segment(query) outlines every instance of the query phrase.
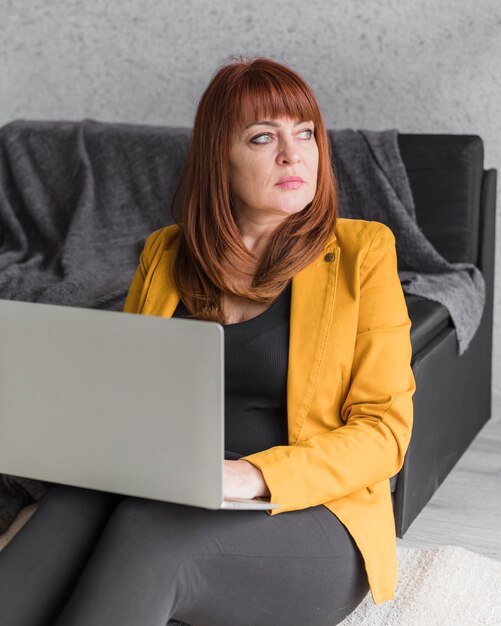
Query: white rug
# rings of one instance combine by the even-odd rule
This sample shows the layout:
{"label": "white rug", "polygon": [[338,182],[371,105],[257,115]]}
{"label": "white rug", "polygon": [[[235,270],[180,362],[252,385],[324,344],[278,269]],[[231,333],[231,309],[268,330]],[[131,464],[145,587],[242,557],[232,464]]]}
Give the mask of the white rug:
{"label": "white rug", "polygon": [[443,546],[427,549],[405,548],[398,545],[399,579],[395,600],[376,606],[369,594],[351,615],[346,618],[339,626],[501,626],[501,563],[459,547],[451,546]]}

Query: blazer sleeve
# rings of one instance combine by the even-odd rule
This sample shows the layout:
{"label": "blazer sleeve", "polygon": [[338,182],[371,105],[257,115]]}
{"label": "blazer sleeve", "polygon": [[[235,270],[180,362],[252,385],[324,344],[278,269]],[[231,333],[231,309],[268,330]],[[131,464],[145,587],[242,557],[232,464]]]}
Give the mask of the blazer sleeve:
{"label": "blazer sleeve", "polygon": [[271,501],[280,505],[279,509],[268,511],[270,515],[327,503],[389,478],[400,471],[410,439],[413,420],[412,396],[415,390],[415,382],[411,366],[410,320],[397,270],[397,260],[394,235],[386,225],[382,225],[375,233],[360,268],[360,290],[357,331],[348,391],[341,408],[342,426],[314,436],[305,441],[287,446],[278,446],[243,457],[261,470],[271,494]]}
{"label": "blazer sleeve", "polygon": [[149,270],[152,265],[165,246],[165,227],[155,231],[148,236],[146,240],[142,251],[140,255],[139,263],[128,291],[123,310],[124,312],[133,313],[141,313],[144,307],[151,281],[152,274]]}

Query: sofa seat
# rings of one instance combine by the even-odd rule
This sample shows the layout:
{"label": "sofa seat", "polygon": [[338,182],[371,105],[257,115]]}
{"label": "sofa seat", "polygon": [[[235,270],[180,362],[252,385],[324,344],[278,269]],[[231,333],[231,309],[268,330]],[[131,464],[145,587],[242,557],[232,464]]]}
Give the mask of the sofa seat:
{"label": "sofa seat", "polygon": [[[412,324],[410,333],[413,352],[413,360],[416,355],[443,331],[447,327],[453,328],[452,320],[448,310],[444,305],[420,296],[404,293],[410,319]],[[390,480],[390,489],[393,496],[397,486],[398,475],[394,475]]]}
{"label": "sofa seat", "polygon": [[427,345],[446,328],[453,325],[448,309],[444,305],[420,296],[409,294],[405,294],[405,298],[408,310],[408,313],[412,323],[410,335],[413,352],[413,358],[423,348]]}

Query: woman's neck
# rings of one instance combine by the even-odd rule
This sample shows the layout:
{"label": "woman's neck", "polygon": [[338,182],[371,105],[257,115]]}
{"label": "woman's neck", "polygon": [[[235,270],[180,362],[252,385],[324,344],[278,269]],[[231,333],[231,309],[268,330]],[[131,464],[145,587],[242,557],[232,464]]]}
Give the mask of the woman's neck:
{"label": "woman's neck", "polygon": [[235,216],[235,221],[240,232],[244,243],[247,249],[254,254],[257,259],[261,257],[274,231],[283,220],[283,216],[268,216],[265,221],[257,219],[254,214],[249,214],[244,211]]}

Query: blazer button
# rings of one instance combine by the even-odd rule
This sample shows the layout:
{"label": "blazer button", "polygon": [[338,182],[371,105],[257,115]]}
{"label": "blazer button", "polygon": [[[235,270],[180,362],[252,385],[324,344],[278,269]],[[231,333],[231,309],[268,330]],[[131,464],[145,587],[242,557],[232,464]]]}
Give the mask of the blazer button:
{"label": "blazer button", "polygon": [[324,260],[327,262],[332,262],[335,258],[335,254],[333,253],[328,253],[324,256]]}

